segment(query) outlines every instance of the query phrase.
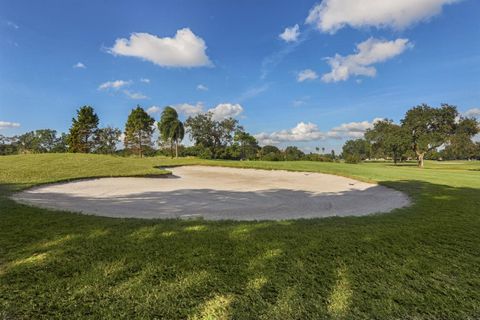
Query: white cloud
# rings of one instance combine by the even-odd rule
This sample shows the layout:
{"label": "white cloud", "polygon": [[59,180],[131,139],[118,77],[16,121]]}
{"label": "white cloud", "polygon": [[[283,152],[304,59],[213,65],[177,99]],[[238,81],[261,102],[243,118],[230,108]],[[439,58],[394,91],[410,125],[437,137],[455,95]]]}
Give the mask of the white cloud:
{"label": "white cloud", "polygon": [[81,69],[85,69],[86,67],[86,65],[81,62],[77,62],[74,66],[73,64],[73,68]]}
{"label": "white cloud", "polygon": [[197,90],[204,91],[208,91],[209,89],[208,87],[202,84],[198,84],[196,88]]}
{"label": "white cloud", "polygon": [[327,133],[328,137],[333,138],[362,138],[366,130],[372,128],[375,123],[384,119],[380,118],[375,118],[372,122],[366,121],[345,123],[333,128]]}
{"label": "white cloud", "polygon": [[270,84],[267,83],[260,86],[254,87],[252,87],[248,89],[244,92],[241,95],[237,100],[240,101],[242,101],[253,98],[261,94],[269,89]]}
{"label": "white cloud", "polygon": [[332,82],[345,81],[352,75],[360,76],[359,75],[374,77],[376,74],[376,68],[372,66],[373,64],[383,62],[396,56],[402,53],[408,48],[412,47],[412,46],[408,39],[399,39],[392,41],[385,41],[373,38],[371,38],[361,43],[357,44],[357,48],[356,53],[346,56],[342,56],[337,54],[333,57],[326,58],[332,70],[322,76],[322,81],[327,82]]}
{"label": "white cloud", "polygon": [[20,123],[4,121],[0,121],[0,129],[12,128],[16,128],[20,127]]}
{"label": "white cloud", "polygon": [[116,80],[114,81],[108,81],[101,84],[98,88],[98,90],[105,90],[112,89],[117,90],[121,88],[122,87],[130,85],[132,82],[133,81]]}
{"label": "white cloud", "polygon": [[109,52],[114,55],[135,57],[152,62],[157,65],[165,67],[193,67],[208,66],[212,65],[206,53],[206,45],[203,39],[197,36],[188,28],[178,30],[173,38],[169,37],[161,38],[148,33],[132,33],[129,39],[123,38],[117,39],[113,47],[109,49]]}
{"label": "white cloud", "polygon": [[278,131],[270,133],[265,133],[265,132],[254,135],[261,145],[272,144],[276,144],[284,142],[304,142],[308,141],[321,140],[325,138],[326,134],[320,131],[317,125],[310,122],[307,123],[303,122],[299,122],[294,128],[285,130]]}
{"label": "white cloud", "polygon": [[141,93],[137,92],[132,92],[128,90],[125,90],[123,91],[125,95],[132,99],[139,100],[143,99],[147,99],[149,98],[145,95]]}
{"label": "white cloud", "polygon": [[150,79],[146,78],[142,78],[141,77],[140,82],[148,84],[151,82]]}
{"label": "white cloud", "polygon": [[374,118],[371,122],[367,121],[345,123],[333,128],[327,132],[321,131],[316,124],[309,122],[300,122],[293,128],[284,130],[276,131],[269,133],[264,132],[254,135],[261,145],[274,144],[278,144],[286,142],[304,142],[331,139],[356,138],[361,138],[366,130],[373,127],[373,126],[377,121],[384,120],[381,118]]}
{"label": "white cloud", "polygon": [[473,108],[468,110],[463,114],[467,117],[471,117],[480,118],[480,108]]}
{"label": "white cloud", "polygon": [[177,112],[186,116],[194,116],[200,113],[204,112],[204,108],[203,103],[199,102],[198,103],[194,105],[186,103],[174,105],[173,108],[175,108]]}
{"label": "white cloud", "polygon": [[220,104],[219,104],[215,107],[208,110],[208,112],[210,112],[213,114],[212,119],[217,121],[222,120],[226,118],[235,117],[239,116],[243,111],[243,107],[240,104],[222,103]]}
{"label": "white cloud", "polygon": [[194,116],[201,113],[212,112],[212,119],[219,121],[231,117],[237,117],[242,113],[244,109],[240,104],[222,103],[216,106],[205,111],[204,103],[198,102],[196,105],[185,103],[172,106],[177,110],[177,112],[186,116]]}
{"label": "white cloud", "polygon": [[289,42],[295,42],[297,41],[300,34],[299,29],[299,25],[297,24],[292,27],[289,27],[285,28],[284,32],[279,35],[279,37],[288,43]]}
{"label": "white cloud", "polygon": [[146,111],[147,113],[151,115],[154,114],[160,113],[162,110],[162,108],[157,106],[153,106],[149,107]]}
{"label": "white cloud", "polygon": [[314,80],[318,78],[318,76],[316,72],[310,69],[306,69],[298,73],[297,77],[297,81],[300,82],[302,82],[308,80]]}
{"label": "white cloud", "polygon": [[388,27],[396,29],[403,29],[414,23],[426,20],[440,13],[444,5],[460,2],[457,0],[352,0],[324,0],[319,4],[315,5],[310,11],[305,23],[315,25],[320,31],[325,32],[334,33],[347,25],[354,28],[359,28],[371,26],[382,28]]}

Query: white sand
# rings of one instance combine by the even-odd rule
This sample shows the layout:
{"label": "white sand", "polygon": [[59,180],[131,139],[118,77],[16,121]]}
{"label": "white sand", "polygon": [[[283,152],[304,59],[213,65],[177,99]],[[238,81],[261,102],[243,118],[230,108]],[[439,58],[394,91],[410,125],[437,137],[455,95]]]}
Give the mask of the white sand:
{"label": "white sand", "polygon": [[187,166],[172,168],[173,176],[166,178],[105,178],[84,180],[36,187],[14,195],[14,199],[21,202],[47,208],[71,211],[110,217],[159,218],[189,218],[202,217],[209,220],[275,220],[340,216],[358,216],[387,211],[409,205],[410,201],[406,195],[398,191],[381,186],[333,175],[313,173],[226,168],[222,167]]}

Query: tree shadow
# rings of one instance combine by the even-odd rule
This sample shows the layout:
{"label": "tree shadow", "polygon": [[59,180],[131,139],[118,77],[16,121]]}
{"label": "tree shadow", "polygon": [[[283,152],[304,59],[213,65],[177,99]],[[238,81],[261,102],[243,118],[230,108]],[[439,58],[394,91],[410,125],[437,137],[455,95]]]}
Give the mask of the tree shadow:
{"label": "tree shadow", "polygon": [[0,239],[0,307],[8,318],[86,318],[160,318],[175,319],[198,318],[274,319],[337,318],[473,318],[479,309],[480,281],[475,270],[480,261],[478,257],[480,220],[478,214],[480,189],[460,188],[417,181],[387,181],[385,185],[406,192],[414,201],[411,207],[396,210],[389,214],[352,217],[281,221],[250,222],[116,219],[57,212],[20,205],[8,199],[1,198]]}

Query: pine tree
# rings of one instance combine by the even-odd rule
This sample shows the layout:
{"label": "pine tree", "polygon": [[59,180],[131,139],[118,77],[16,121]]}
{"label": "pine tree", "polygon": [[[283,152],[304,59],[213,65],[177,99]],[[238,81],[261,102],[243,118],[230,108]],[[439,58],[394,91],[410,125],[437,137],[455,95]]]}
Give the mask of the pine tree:
{"label": "pine tree", "polygon": [[125,133],[124,144],[126,149],[128,149],[142,157],[145,146],[151,146],[151,138],[154,130],[153,125],[155,121],[151,116],[146,113],[144,109],[138,106],[134,109],[133,109],[128,117],[125,127]]}
{"label": "pine tree", "polygon": [[69,132],[69,136],[68,140],[69,150],[71,152],[88,153],[92,151],[95,143],[94,138],[96,132],[98,128],[99,119],[93,108],[90,106],[82,106],[77,112],[77,118],[72,118],[72,125]]}

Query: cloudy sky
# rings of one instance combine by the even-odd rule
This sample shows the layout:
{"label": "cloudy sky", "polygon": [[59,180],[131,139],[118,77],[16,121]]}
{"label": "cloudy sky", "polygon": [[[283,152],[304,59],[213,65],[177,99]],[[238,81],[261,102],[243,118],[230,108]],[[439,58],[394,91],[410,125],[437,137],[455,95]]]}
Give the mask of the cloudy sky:
{"label": "cloudy sky", "polygon": [[139,104],[157,118],[164,105],[174,106],[183,118],[201,112],[212,111],[216,119],[234,116],[264,144],[297,145],[308,151],[316,147],[339,150],[345,139],[359,136],[378,118],[400,120],[408,108],[421,103],[437,106],[445,102],[457,105],[463,114],[480,117],[480,0],[393,0],[253,1],[185,1],[50,1],[0,0],[0,134],[10,135],[41,128],[51,128],[66,132],[77,107],[88,104],[96,108],[102,124],[122,127],[131,108]]}

